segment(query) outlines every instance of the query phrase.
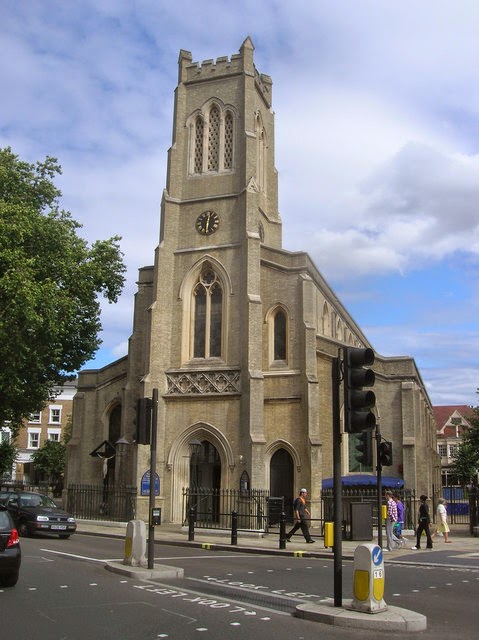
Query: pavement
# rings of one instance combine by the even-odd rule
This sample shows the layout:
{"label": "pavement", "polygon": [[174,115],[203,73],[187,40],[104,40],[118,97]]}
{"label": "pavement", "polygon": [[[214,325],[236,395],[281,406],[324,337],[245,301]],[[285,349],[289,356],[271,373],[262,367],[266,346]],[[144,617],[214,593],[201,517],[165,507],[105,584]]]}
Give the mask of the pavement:
{"label": "pavement", "polygon": [[[334,558],[334,549],[324,547],[324,539],[311,530],[316,544],[308,544],[301,535],[294,536],[284,549],[280,549],[279,530],[275,528],[266,534],[238,531],[237,544],[231,544],[231,532],[211,529],[195,529],[194,540],[189,540],[188,528],[180,525],[164,524],[155,527],[155,544],[186,546],[206,549],[234,551],[241,553],[275,554],[308,558]],[[403,608],[387,606],[386,610],[374,613],[354,610],[354,601],[343,599],[341,607],[336,607],[330,598],[317,603],[298,604],[295,616],[331,625],[372,630],[414,632],[427,629],[427,618],[421,614]],[[110,562],[105,566],[108,570],[129,576],[148,580],[182,577],[182,569],[156,564],[151,568],[127,565],[119,562]],[[443,537],[434,537],[434,549],[460,549],[462,553],[479,553],[479,537],[470,536],[468,525],[451,526],[451,546],[446,547]],[[411,549],[416,544],[413,531],[405,531],[404,536],[408,541],[406,545],[389,552],[384,549],[384,564],[397,561],[415,564],[428,564],[425,542],[420,551]],[[85,520],[77,520],[77,533],[118,538],[126,541],[126,523]],[[376,543],[377,536],[369,541],[342,540],[341,553],[343,560],[353,560],[356,547],[364,543]],[[383,531],[383,545],[387,538]]]}
{"label": "pavement", "polygon": [[[285,549],[280,549],[279,528],[271,529],[268,534],[238,531],[237,544],[231,545],[231,532],[221,530],[195,528],[194,541],[189,541],[188,528],[177,524],[163,524],[155,527],[155,543],[180,546],[185,546],[250,553],[275,554],[290,556],[330,558],[334,556],[333,549],[324,547],[324,539],[310,529],[316,544],[307,544],[302,535],[296,535],[287,543]],[[450,534],[451,546],[446,548],[443,537],[434,537],[434,549],[460,548],[462,552],[479,552],[479,537],[470,536],[468,525],[452,525]],[[87,520],[77,520],[77,533],[121,538],[125,540],[127,523]],[[407,540],[407,545],[389,552],[384,549],[386,537],[383,531],[383,548],[385,561],[406,560],[417,561],[417,555],[425,550],[425,540],[420,551],[412,550],[415,543],[415,533],[406,530],[403,535]],[[376,543],[378,535],[374,535],[373,540],[361,541],[342,540],[342,558],[353,560],[356,547],[364,543]]]}

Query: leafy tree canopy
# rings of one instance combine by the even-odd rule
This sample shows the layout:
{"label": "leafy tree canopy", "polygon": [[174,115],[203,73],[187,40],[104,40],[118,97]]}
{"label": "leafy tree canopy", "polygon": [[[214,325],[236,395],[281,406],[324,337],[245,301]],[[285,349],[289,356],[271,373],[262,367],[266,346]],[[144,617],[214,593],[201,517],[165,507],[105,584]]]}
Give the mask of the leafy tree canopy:
{"label": "leafy tree canopy", "polygon": [[463,441],[458,446],[451,469],[452,474],[456,477],[459,483],[464,486],[471,484],[477,486],[478,482],[479,466],[479,406],[473,409],[474,416],[466,418],[471,426],[463,436]]}
{"label": "leafy tree canopy", "polygon": [[9,474],[11,471],[16,459],[17,453],[17,448],[13,442],[8,440],[4,440],[0,442],[0,478],[5,474]]}
{"label": "leafy tree canopy", "polygon": [[52,181],[62,170],[55,158],[47,157],[44,161],[31,164],[20,160],[9,148],[0,149],[0,363],[0,424],[7,420],[15,432],[23,418],[41,409],[52,396],[54,386],[72,378],[74,373],[94,355],[100,343],[98,336],[101,329],[99,294],[103,295],[110,303],[116,302],[124,284],[125,267],[119,246],[120,236],[114,236],[107,240],[96,241],[90,246],[76,234],[81,225],[74,220],[69,212],[59,209],[60,192]]}
{"label": "leafy tree canopy", "polygon": [[32,455],[32,461],[35,467],[35,470],[47,476],[50,483],[57,481],[64,472],[66,448],[65,444],[61,442],[50,440],[46,440],[42,447],[36,450]]}

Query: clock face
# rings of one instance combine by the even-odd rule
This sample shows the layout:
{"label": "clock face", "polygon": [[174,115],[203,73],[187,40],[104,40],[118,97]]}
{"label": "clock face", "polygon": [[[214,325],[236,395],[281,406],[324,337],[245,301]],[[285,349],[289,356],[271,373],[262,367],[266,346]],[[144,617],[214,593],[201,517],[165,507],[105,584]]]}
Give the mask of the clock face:
{"label": "clock face", "polygon": [[208,235],[214,233],[218,229],[219,223],[219,218],[216,212],[208,210],[199,215],[196,221],[196,228],[198,232],[204,235]]}

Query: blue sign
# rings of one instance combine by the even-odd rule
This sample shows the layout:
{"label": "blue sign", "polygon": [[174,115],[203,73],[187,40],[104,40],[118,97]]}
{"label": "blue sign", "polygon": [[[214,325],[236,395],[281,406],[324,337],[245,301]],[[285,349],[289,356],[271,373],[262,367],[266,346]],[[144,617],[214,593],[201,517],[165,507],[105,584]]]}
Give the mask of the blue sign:
{"label": "blue sign", "polygon": [[[150,494],[150,476],[151,474],[149,469],[143,475],[141,481],[141,494],[142,496]],[[160,483],[158,474],[155,474],[155,486],[154,491],[155,495],[160,495]]]}
{"label": "blue sign", "polygon": [[372,560],[374,565],[377,566],[381,565],[383,561],[383,556],[382,549],[378,546],[376,546],[372,551]]}

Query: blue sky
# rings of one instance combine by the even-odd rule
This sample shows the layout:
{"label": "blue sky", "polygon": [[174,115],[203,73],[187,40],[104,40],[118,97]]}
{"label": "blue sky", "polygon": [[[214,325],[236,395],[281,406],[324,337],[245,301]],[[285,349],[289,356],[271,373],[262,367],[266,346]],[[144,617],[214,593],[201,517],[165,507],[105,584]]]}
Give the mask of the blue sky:
{"label": "blue sky", "polygon": [[57,157],[64,170],[59,185],[63,193],[62,205],[83,225],[81,233],[89,241],[121,234],[129,280],[117,305],[102,307],[102,348],[88,367],[102,366],[126,353],[132,326],[132,306],[138,267],[152,264],[159,231],[159,206],[165,181],[167,150],[171,143],[172,113],[179,49],[191,50],[195,62],[236,53],[248,34],[254,42],[256,67],[273,78],[273,104],[276,116],[276,164],[279,174],[279,207],[283,222],[283,242],[285,249],[307,251],[379,354],[414,356],[433,404],[478,404],[479,160],[479,2],[432,0],[393,2],[381,0],[252,1],[180,0],[2,0],[0,4],[0,147],[10,146],[21,158],[33,162],[48,155]]}

